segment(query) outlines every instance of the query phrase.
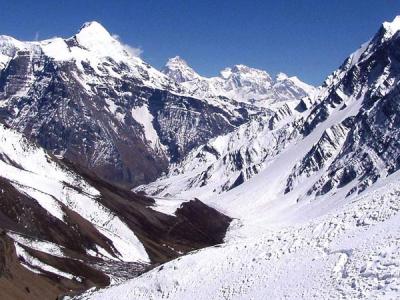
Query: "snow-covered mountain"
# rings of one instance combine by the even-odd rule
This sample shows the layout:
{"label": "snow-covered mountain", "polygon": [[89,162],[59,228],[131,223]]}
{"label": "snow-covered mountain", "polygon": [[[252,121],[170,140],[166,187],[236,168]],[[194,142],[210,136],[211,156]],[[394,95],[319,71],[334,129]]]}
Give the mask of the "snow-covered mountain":
{"label": "snow-covered mountain", "polygon": [[[157,200],[157,209],[167,212],[186,198],[196,196],[234,218],[224,244],[204,249],[168,263],[126,283],[104,290],[87,292],[80,299],[147,299],[152,298],[180,299],[185,298],[208,299],[399,299],[400,234],[399,230],[400,214],[400,174],[399,170],[400,96],[398,86],[400,82],[400,15],[391,22],[385,22],[374,37],[348,58],[338,70],[328,77],[324,84],[312,98],[302,100],[297,106],[288,109],[291,113],[272,114],[244,125],[233,132],[210,141],[207,145],[193,150],[181,164],[175,165],[167,176],[148,186],[149,190],[175,201]],[[245,175],[241,184],[231,186],[240,172]],[[251,175],[252,166],[260,166],[256,173]],[[222,188],[229,179],[228,189]]]}
{"label": "snow-covered mountain", "polygon": [[[341,67],[330,76],[314,95],[299,102],[296,106],[287,104],[281,107],[267,117],[253,120],[231,133],[214,139],[194,150],[180,163],[171,167],[167,176],[139,189],[154,195],[186,197],[196,196],[205,198],[228,190],[242,183],[261,171],[267,172],[276,166],[276,162],[285,157],[286,170],[281,168],[281,176],[287,181],[283,190],[288,193],[298,186],[305,186],[304,183],[311,184],[299,198],[312,195],[319,196],[343,188],[348,189],[348,193],[360,192],[380,178],[385,177],[399,169],[398,158],[399,117],[398,92],[397,88],[400,75],[398,69],[400,58],[397,48],[400,41],[396,19],[391,23],[384,23],[378,33],[345,61]],[[284,156],[286,152],[293,153],[290,157]]]}
{"label": "snow-covered mountain", "polygon": [[186,91],[176,82],[130,53],[122,43],[96,22],[90,22],[83,25],[76,35],[68,39],[57,38],[36,42],[22,42],[7,36],[0,36],[0,116],[3,122],[25,134],[56,155],[61,155],[74,162],[92,169],[102,178],[120,184],[134,185],[151,181],[165,171],[170,161],[176,161],[193,148],[202,144],[211,138],[228,132],[250,119],[251,115],[258,113],[261,109],[229,99],[197,99],[183,95]]}
{"label": "snow-covered mountain", "polygon": [[229,134],[220,136],[193,150],[179,163],[171,165],[167,174],[152,183],[137,187],[135,191],[142,191],[150,195],[155,195],[168,198],[179,198],[190,199],[194,197],[209,198],[232,189],[253,177],[268,166],[272,161],[291,141],[291,134],[299,129],[296,121],[303,115],[298,110],[301,102],[289,102],[240,126]]}
{"label": "snow-covered mountain", "polygon": [[[182,299],[339,298],[398,298],[400,286],[399,198],[400,194],[400,16],[392,22],[385,22],[375,36],[354,53],[316,89],[281,73],[274,80],[267,72],[239,65],[223,70],[219,77],[203,78],[178,57],[170,60],[162,73],[130,54],[120,41],[95,22],[86,23],[76,35],[67,39],[58,38],[37,42],[22,42],[6,36],[0,36],[0,119],[8,125],[0,125],[0,274],[0,295],[5,298],[55,298],[61,294],[101,287],[141,275],[122,284],[101,291],[90,289],[78,299]],[[168,168],[166,175],[134,189],[152,195],[153,199],[114,185],[108,181],[131,185],[149,182]]]}
{"label": "snow-covered mountain", "polygon": [[236,65],[231,68],[226,68],[220,72],[220,76],[208,78],[200,75],[193,70],[184,60],[177,56],[169,60],[162,72],[182,85],[189,95],[200,98],[205,98],[224,97],[241,102],[251,103],[258,106],[267,107],[276,102],[285,102],[293,100],[297,100],[310,95],[314,92],[315,88],[303,82],[296,77],[289,77],[283,73],[279,73],[274,80],[266,71],[256,69],[243,65]]}
{"label": "snow-covered mountain", "polygon": [[[191,250],[221,242],[231,219],[198,201],[194,201],[180,207],[173,216],[164,215],[153,210],[154,200],[140,196],[104,182],[89,172],[68,162],[59,160],[18,133],[0,124],[0,256],[2,277],[0,295],[6,299],[23,299],[33,297],[53,299],[61,294],[84,290],[94,286],[105,286],[136,275],[155,264],[167,261]],[[213,215],[213,222],[207,219]]]}
{"label": "snow-covered mountain", "polygon": [[[140,276],[119,285],[97,291],[90,290],[75,299],[185,299],[190,298],[202,300],[209,299],[376,299],[398,299],[400,282],[398,277],[400,257],[399,226],[400,219],[398,198],[400,193],[399,176],[393,177],[381,182],[385,186],[376,187],[361,195],[354,194],[343,203],[339,198],[324,200],[335,202],[334,207],[324,206],[322,202],[313,203],[307,209],[303,206],[296,212],[286,207],[286,216],[280,215],[282,224],[278,226],[274,221],[266,227],[264,223],[272,216],[269,211],[270,205],[264,205],[264,209],[253,216],[260,222],[253,225],[251,233],[240,231],[250,225],[237,223],[230,228],[231,237],[223,244],[216,247],[209,247],[165,264]],[[308,221],[299,222],[298,217]],[[252,202],[252,198],[243,199]],[[316,212],[322,215],[315,217]]]}

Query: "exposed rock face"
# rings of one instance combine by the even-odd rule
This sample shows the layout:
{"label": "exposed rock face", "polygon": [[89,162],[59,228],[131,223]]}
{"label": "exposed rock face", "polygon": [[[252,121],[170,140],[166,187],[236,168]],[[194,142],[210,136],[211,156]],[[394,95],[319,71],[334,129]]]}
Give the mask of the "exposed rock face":
{"label": "exposed rock face", "polygon": [[201,198],[210,197],[214,194],[222,193],[232,189],[250,179],[268,166],[272,159],[280,153],[299,134],[299,124],[294,121],[301,117],[295,108],[297,103],[288,103],[276,110],[268,111],[265,115],[255,118],[249,122],[240,126],[232,132],[218,137],[191,151],[181,162],[171,165],[167,174],[152,183],[137,187],[136,191],[143,191],[150,195],[157,195],[171,197],[191,197],[196,196]]}
{"label": "exposed rock face", "polygon": [[297,102],[293,101],[274,109],[273,113],[244,125],[232,132],[212,140],[205,145],[193,150],[181,163],[171,166],[168,174],[155,182],[138,188],[153,195],[180,196],[188,195],[208,197],[234,188],[268,167],[273,162],[280,159],[282,153],[288,148],[291,154],[287,159],[290,168],[284,175],[278,170],[270,170],[285,178],[286,186],[283,192],[288,193],[303,186],[308,187],[304,194],[318,196],[334,192],[344,187],[347,195],[364,190],[379,179],[387,176],[400,169],[400,118],[400,96],[398,87],[400,78],[400,18],[398,17],[391,23],[384,23],[376,35],[348,58],[337,71],[330,75],[313,96],[304,98]]}
{"label": "exposed rock face", "polygon": [[213,137],[231,131],[234,127],[247,121],[252,113],[257,113],[257,109],[226,99],[217,99],[212,102],[181,96],[183,89],[174,81],[143,62],[140,58],[131,56],[120,42],[113,37],[98,23],[92,22],[84,25],[76,36],[68,39],[57,38],[40,42],[21,42],[5,36],[0,36],[0,116],[5,123],[28,136],[53,153],[94,170],[99,176],[109,181],[130,186],[151,181],[165,171],[170,160],[176,161],[193,148]]}
{"label": "exposed rock face", "polygon": [[[198,201],[189,202],[182,205],[175,215],[167,215],[153,210],[154,200],[113,185],[104,181],[83,167],[66,161],[60,161],[13,130],[0,125],[0,275],[0,284],[3,288],[1,295],[18,295],[23,298],[42,293],[43,299],[50,299],[72,290],[81,291],[94,286],[104,286],[123,279],[134,277],[155,265],[169,260],[192,250],[221,243],[231,219]],[[17,279],[23,279],[29,291],[24,292],[25,286]],[[211,223],[207,220],[210,216],[214,219]],[[55,285],[44,292],[48,285]]]}
{"label": "exposed rock face", "polygon": [[399,169],[400,105],[400,95],[398,89],[400,74],[399,70],[400,62],[400,39],[398,21],[399,16],[391,23],[384,23],[378,32],[370,42],[366,43],[346,60],[339,70],[332,74],[326,81],[325,94],[317,100],[317,104],[306,120],[303,132],[307,135],[311,131],[320,123],[330,119],[336,118],[339,127],[345,128],[346,134],[336,138],[342,140],[340,150],[328,167],[326,173],[315,184],[309,193],[324,194],[335,188],[342,187],[355,180],[349,193],[362,191],[381,177],[385,177]]}
{"label": "exposed rock face", "polygon": [[[83,284],[60,278],[53,274],[49,273],[44,276],[36,274],[25,268],[19,261],[14,244],[13,240],[4,233],[0,237],[0,278],[1,296],[5,299],[30,299],[34,298],[41,299],[57,299],[58,296],[74,290],[84,291],[85,289]],[[89,278],[86,282],[86,288],[93,286],[93,282],[99,286],[105,286],[109,283],[109,279],[102,273],[82,264],[76,260],[69,260],[65,259],[63,262],[66,268],[74,267]],[[47,258],[51,258],[48,254]]]}

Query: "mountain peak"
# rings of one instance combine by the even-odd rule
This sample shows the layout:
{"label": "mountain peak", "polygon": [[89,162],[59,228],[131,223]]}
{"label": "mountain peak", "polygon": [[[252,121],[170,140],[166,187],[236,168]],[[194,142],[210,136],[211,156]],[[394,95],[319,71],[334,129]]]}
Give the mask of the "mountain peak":
{"label": "mountain peak", "polygon": [[101,24],[95,21],[90,21],[92,22],[87,22],[83,24],[79,31],[75,36],[78,43],[82,46],[88,49],[100,48],[117,43],[119,42],[114,38],[111,35]]}
{"label": "mountain peak", "polygon": [[390,40],[400,29],[400,16],[396,16],[391,22],[384,22],[381,27],[377,34],[375,36],[373,40],[378,43],[381,43]]}
{"label": "mountain peak", "polygon": [[235,73],[244,73],[259,72],[266,73],[265,71],[253,68],[250,67],[243,64],[236,64],[238,65],[234,65],[231,70]]}
{"label": "mountain peak", "polygon": [[173,57],[168,60],[166,64],[167,66],[172,65],[178,65],[176,64],[188,66],[187,62],[179,56],[178,55],[174,57]]}
{"label": "mountain peak", "polygon": [[230,67],[228,67],[224,69],[221,71],[220,72],[221,77],[225,79],[229,78],[233,74],[244,74],[249,73],[260,72],[267,73],[264,71],[260,70],[249,67],[243,64],[237,64]]}
{"label": "mountain peak", "polygon": [[[271,77],[266,71],[254,68],[241,64],[237,64],[232,67],[221,72],[221,76],[224,78],[232,77],[236,78],[240,78],[240,80],[244,85],[255,84],[259,85],[260,84],[265,87],[270,86],[273,81]],[[228,69],[230,72],[229,74]]]}
{"label": "mountain peak", "polygon": [[78,35],[83,33],[84,34],[94,34],[98,36],[100,35],[111,36],[107,30],[105,29],[103,25],[96,21],[91,21],[89,22],[85,22],[81,27],[78,33]]}
{"label": "mountain peak", "polygon": [[393,20],[392,22],[385,22],[382,24],[385,29],[392,32],[393,34],[399,30],[400,30],[400,16],[396,16]]}
{"label": "mountain peak", "polygon": [[84,49],[90,51],[94,55],[98,57],[111,57],[117,61],[125,60],[131,56],[125,45],[119,41],[118,36],[110,34],[101,24],[95,21],[94,21],[84,23],[77,34],[73,37],[76,41],[79,46]]}
{"label": "mountain peak", "polygon": [[261,77],[268,81],[271,81],[270,75],[265,71],[260,69],[250,67],[246,65],[242,64],[238,64],[236,65],[235,65],[230,69],[232,73],[239,74],[250,76]]}
{"label": "mountain peak", "polygon": [[175,57],[169,59],[166,64],[162,71],[165,74],[176,81],[176,82],[180,83],[193,80],[194,79],[200,77],[187,63],[186,61],[179,56],[175,56]]}
{"label": "mountain peak", "polygon": [[288,75],[282,72],[281,72],[277,74],[276,77],[276,81],[282,81],[286,79],[288,79]]}

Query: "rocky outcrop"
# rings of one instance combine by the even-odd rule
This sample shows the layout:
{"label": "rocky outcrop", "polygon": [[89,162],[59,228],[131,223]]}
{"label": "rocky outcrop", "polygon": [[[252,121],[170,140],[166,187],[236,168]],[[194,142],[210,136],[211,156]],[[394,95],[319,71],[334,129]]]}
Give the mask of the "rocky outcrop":
{"label": "rocky outcrop", "polygon": [[225,99],[220,99],[213,102],[182,96],[183,90],[176,82],[156,70],[137,57],[131,56],[120,42],[112,36],[98,23],[92,22],[84,25],[78,34],[68,39],[57,38],[40,42],[21,42],[5,36],[0,36],[0,52],[4,58],[4,65],[0,71],[0,117],[5,123],[23,133],[54,154],[59,155],[91,169],[103,179],[130,187],[153,180],[168,168],[169,161],[177,161],[193,148],[218,135],[229,132],[236,126],[246,122],[251,114],[257,113],[257,109]]}

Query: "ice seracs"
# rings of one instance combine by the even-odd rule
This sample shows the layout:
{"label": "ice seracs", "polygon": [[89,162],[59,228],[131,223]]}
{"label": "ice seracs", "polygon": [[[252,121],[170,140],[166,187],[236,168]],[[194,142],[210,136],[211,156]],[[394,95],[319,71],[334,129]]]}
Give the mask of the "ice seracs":
{"label": "ice seracs", "polygon": [[[195,249],[221,243],[228,224],[230,229],[222,244],[194,252],[156,268],[135,279],[103,291],[90,291],[82,297],[127,299],[172,298],[226,299],[239,298],[362,298],[397,297],[400,289],[399,197],[400,83],[400,38],[397,18],[391,23],[385,23],[374,37],[353,54],[317,90],[296,78],[279,73],[274,79],[267,72],[242,65],[224,69],[220,76],[208,78],[199,75],[178,57],[170,60],[163,75],[140,59],[130,56],[119,42],[96,23],[87,23],[76,36],[68,39],[57,38],[38,42],[21,42],[2,37],[0,96],[0,113],[6,123],[67,158],[63,163],[10,129],[0,125],[0,209],[7,218],[0,218],[1,225],[13,226],[7,237],[11,239],[24,268],[43,274],[47,271],[66,280],[78,280],[67,268],[83,258],[91,263],[105,263],[107,273],[110,265],[118,267],[114,274],[131,273],[133,268],[119,269],[128,262],[162,262]],[[153,201],[104,182],[86,172],[73,170],[87,167],[110,180],[120,176],[125,182],[138,184],[154,179],[172,162],[167,175],[137,189],[160,197]],[[225,216],[197,200],[189,201],[195,196],[234,219]],[[55,258],[68,259],[68,263],[48,267]]]}

